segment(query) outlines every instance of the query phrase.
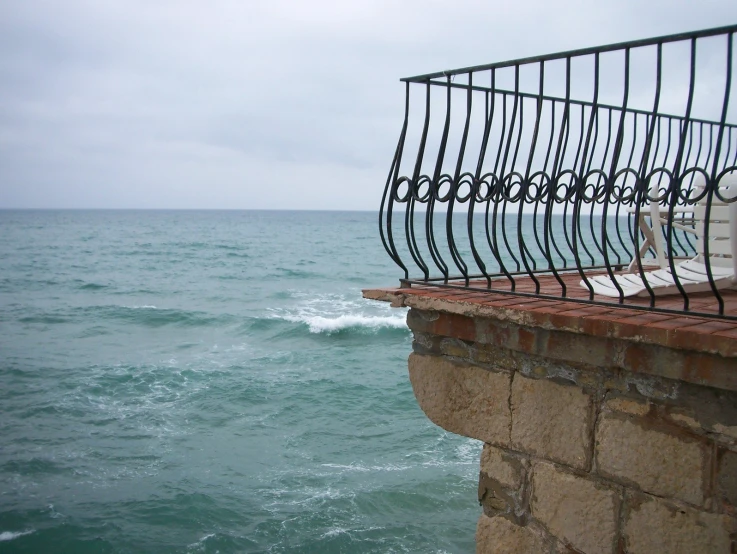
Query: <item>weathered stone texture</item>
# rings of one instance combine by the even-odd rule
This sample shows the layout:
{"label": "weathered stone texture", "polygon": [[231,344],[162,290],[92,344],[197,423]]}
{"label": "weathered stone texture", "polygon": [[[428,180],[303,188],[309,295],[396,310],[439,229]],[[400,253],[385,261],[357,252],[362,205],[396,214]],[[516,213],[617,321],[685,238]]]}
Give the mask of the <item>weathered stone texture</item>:
{"label": "weathered stone texture", "polygon": [[[416,336],[409,362],[410,379],[420,406],[432,421],[449,431],[484,441],[479,478],[478,497],[484,511],[477,525],[477,552],[553,554],[737,552],[737,378],[733,358],[718,359],[705,351],[695,356],[688,345],[672,348],[641,340],[635,335],[649,315],[632,313],[630,323],[616,329],[604,325],[596,337],[588,336],[598,323],[583,315],[576,329],[561,328],[555,312],[544,316],[550,325],[542,329],[535,321],[496,318],[480,312],[443,313],[430,296],[412,307],[407,319]],[[703,365],[705,356],[712,358],[711,365]],[[710,374],[716,377],[704,387]]]}
{"label": "weathered stone texture", "polygon": [[439,346],[441,351],[444,355],[462,358],[471,358],[471,348],[467,343],[459,339],[446,338],[441,340]]}
{"label": "weathered stone texture", "polygon": [[634,483],[643,490],[657,495],[675,498],[700,506],[704,500],[703,486],[706,458],[703,446],[696,441],[645,428],[638,423],[609,414],[602,414],[596,436],[596,457],[598,474],[629,484]]}
{"label": "weathered stone texture", "polygon": [[586,469],[589,463],[589,446],[591,439],[593,416],[592,397],[577,387],[562,385],[543,379],[531,379],[516,373],[512,386],[512,445],[516,449],[581,469]]}
{"label": "weathered stone texture", "polygon": [[480,466],[481,471],[485,473],[491,478],[497,481],[503,486],[512,489],[519,489],[522,485],[524,477],[524,469],[521,461],[514,459],[502,450],[485,443],[482,452]]}
{"label": "weathered stone texture", "polygon": [[624,413],[637,416],[643,416],[647,414],[650,408],[649,402],[637,401],[627,398],[614,396],[607,399],[604,405],[604,409],[606,410]]}
{"label": "weathered stone texture", "polygon": [[732,552],[730,534],[734,529],[734,521],[723,515],[706,513],[682,506],[676,506],[646,495],[635,495],[633,499],[628,499],[628,509],[623,531],[626,554],[650,554],[654,553],[683,554],[705,553],[714,554],[728,554]]}
{"label": "weathered stone texture", "polygon": [[733,425],[724,425],[720,423],[716,423],[712,426],[714,431],[732,439],[737,439],[737,426]]}
{"label": "weathered stone texture", "polygon": [[737,505],[737,453],[730,451],[726,451],[720,456],[717,481],[717,492],[720,502],[723,503],[728,510],[734,512]]}
{"label": "weathered stone texture", "polygon": [[409,357],[409,374],[414,393],[420,406],[431,421],[451,432],[481,440],[488,443],[507,445],[509,441],[510,417],[509,405],[510,383],[511,378],[509,374],[492,372],[481,368],[454,362],[440,357],[421,355],[414,353]]}
{"label": "weathered stone texture", "polygon": [[696,419],[686,414],[676,413],[670,413],[669,416],[671,421],[673,421],[690,429],[690,430],[697,431],[703,430],[700,424]]}
{"label": "weathered stone texture", "polygon": [[478,499],[486,514],[490,516],[504,514],[518,524],[524,524],[527,520],[528,506],[526,478],[530,461],[519,455],[510,453],[485,443],[481,458],[481,465],[479,478]]}
{"label": "weathered stone texture", "polygon": [[482,514],[477,523],[476,538],[476,554],[541,554],[550,552],[550,547],[538,531],[529,527],[521,527],[502,517],[489,517]]}
{"label": "weathered stone texture", "polygon": [[577,550],[589,554],[613,552],[615,548],[620,497],[618,491],[598,485],[586,479],[558,470],[550,463],[540,462],[533,465],[531,514],[540,522],[556,537]]}
{"label": "weathered stone texture", "polygon": [[718,423],[714,423],[709,430],[712,437],[720,444],[728,447],[733,450],[737,450],[737,426],[729,425],[725,425]]}

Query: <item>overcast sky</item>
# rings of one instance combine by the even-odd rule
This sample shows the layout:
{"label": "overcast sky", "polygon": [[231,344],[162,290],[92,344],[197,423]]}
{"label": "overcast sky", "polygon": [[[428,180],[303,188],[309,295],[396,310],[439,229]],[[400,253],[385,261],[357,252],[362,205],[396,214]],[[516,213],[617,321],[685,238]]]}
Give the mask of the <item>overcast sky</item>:
{"label": "overcast sky", "polygon": [[146,0],[6,0],[0,3],[0,208],[200,208],[377,210],[402,121],[404,89],[400,77],[588,46],[737,23],[736,0],[632,0],[599,2],[592,0],[435,1],[431,0],[354,1]]}

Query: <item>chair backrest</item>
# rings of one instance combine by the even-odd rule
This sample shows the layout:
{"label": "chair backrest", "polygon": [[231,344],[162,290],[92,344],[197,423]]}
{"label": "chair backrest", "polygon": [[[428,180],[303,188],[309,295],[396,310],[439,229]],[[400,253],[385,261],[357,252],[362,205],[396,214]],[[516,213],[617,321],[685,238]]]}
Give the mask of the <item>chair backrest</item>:
{"label": "chair backrest", "polygon": [[[731,202],[725,202],[719,199],[716,195],[712,195],[707,230],[706,219],[707,203],[708,199],[706,195],[694,207],[694,217],[697,239],[696,249],[698,256],[702,262],[707,263],[704,257],[708,246],[709,264],[721,267],[733,267],[737,274],[737,243],[733,238],[737,233],[737,201]],[[728,199],[737,197],[737,173],[733,172],[724,176],[719,183],[720,194]],[[704,190],[703,177],[699,176],[700,182],[694,183],[694,190],[698,195]]]}
{"label": "chair backrest", "polygon": [[[737,279],[737,201],[729,203],[730,225],[730,236],[733,237],[731,241],[731,254],[732,258],[734,275],[733,279]],[[732,190],[737,196],[737,186],[733,186]]]}

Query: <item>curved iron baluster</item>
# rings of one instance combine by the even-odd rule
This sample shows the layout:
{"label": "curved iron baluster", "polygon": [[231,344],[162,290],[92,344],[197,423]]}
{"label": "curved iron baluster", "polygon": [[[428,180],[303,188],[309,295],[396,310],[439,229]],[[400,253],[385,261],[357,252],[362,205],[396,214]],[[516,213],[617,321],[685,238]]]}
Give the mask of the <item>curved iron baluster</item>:
{"label": "curved iron baluster", "polygon": [[448,207],[448,213],[446,221],[446,230],[451,257],[463,276],[466,287],[469,283],[468,269],[459,252],[455,242],[452,225],[453,217],[453,208],[457,199],[460,188],[462,167],[468,136],[472,107],[472,74],[469,74],[469,79],[467,93],[467,102],[466,115],[464,129],[453,179],[451,186]]}
{"label": "curved iron baluster", "polygon": [[[428,244],[432,258],[436,265],[443,275],[443,281],[447,284],[449,276],[447,264],[443,260],[436,243],[435,238],[433,224],[435,203],[440,200],[440,191],[443,162],[447,145],[450,122],[451,99],[451,89],[448,85],[446,97],[446,116],[443,133],[439,149],[438,156],[431,184],[431,192],[428,204],[426,219],[426,231]],[[449,85],[451,77],[447,76],[447,81]]]}
{"label": "curved iron baluster", "polygon": [[[641,207],[645,204],[648,193],[649,180],[647,178],[648,161],[657,124],[657,140],[653,158],[654,165],[660,142],[660,120],[657,115],[659,106],[662,86],[662,45],[660,42],[657,46],[656,71],[656,86],[651,119],[640,169],[635,199],[635,211],[634,220],[638,226]],[[640,252],[639,238],[642,233],[638,231],[635,235],[634,254],[637,264],[638,273],[651,299],[651,305],[653,304],[654,294],[651,286],[645,275]]]}
{"label": "curved iron baluster", "polygon": [[[672,239],[673,207],[679,196],[681,181],[680,172],[689,120],[693,103],[693,97],[695,84],[696,46],[696,39],[692,38],[691,41],[689,69],[689,89],[685,115],[679,140],[678,149],[671,181],[671,188],[667,221],[667,233],[666,244],[671,245]],[[689,298],[677,274],[673,256],[668,256],[669,267],[675,284],[684,301],[684,311],[689,311]],[[704,235],[708,237],[709,218],[712,190],[711,183],[707,183],[708,194]],[[707,275],[714,289],[710,266],[706,261]],[[703,242],[708,243],[708,239]]]}
{"label": "curved iron baluster", "polygon": [[[422,133],[413,171],[412,178],[413,189],[412,192],[412,207],[409,219],[406,222],[407,227],[405,232],[409,235],[410,240],[408,245],[412,256],[418,266],[423,273],[425,282],[430,278],[429,269],[422,256],[418,245],[415,231],[414,214],[414,206],[415,201],[422,201],[423,197],[420,191],[425,181],[421,174],[421,170],[426,146],[431,115],[430,105],[431,97],[431,89],[429,83],[426,84],[425,99],[425,114]],[[431,184],[428,184],[428,192],[431,188]]]}
{"label": "curved iron baluster", "polygon": [[[408,269],[402,262],[393,239],[392,226],[392,218],[394,198],[395,194],[394,183],[396,183],[408,124],[409,108],[409,96],[410,92],[409,83],[406,83],[405,110],[404,120],[399,140],[384,190],[380,206],[379,215],[379,227],[382,243],[385,249],[395,263],[404,271],[405,279],[409,277]],[[385,236],[383,225],[383,219],[384,207],[387,202],[388,196],[387,217],[387,231]]]}
{"label": "curved iron baluster", "polygon": [[[727,41],[727,63],[725,89],[721,114],[715,155],[711,172],[711,179],[716,189],[716,180],[723,136],[724,128],[731,88],[732,62],[733,33],[729,33]],[[717,300],[719,308],[718,309],[720,315],[724,315],[724,299],[718,290],[714,281],[709,261],[709,241],[704,239],[704,256],[707,261],[707,274],[711,288]],[[705,236],[708,237],[709,214],[710,214],[711,203],[707,202],[705,225]],[[731,237],[732,240],[737,240],[737,237]]]}
{"label": "curved iron baluster", "polygon": [[622,110],[620,114],[619,124],[608,177],[604,185],[604,198],[601,231],[602,229],[602,238],[603,248],[601,252],[604,259],[604,264],[608,275],[620,296],[619,299],[620,304],[624,303],[624,292],[616,278],[612,267],[609,258],[607,246],[607,229],[606,220],[608,212],[609,201],[615,181],[618,175],[617,168],[624,138],[625,119],[625,115],[629,97],[630,75],[630,47],[624,50],[625,59],[624,66],[624,88],[622,104]]}
{"label": "curved iron baluster", "polygon": [[[598,105],[599,93],[600,63],[600,57],[597,51],[594,60],[594,85],[593,100],[584,150],[581,160],[580,178],[575,187],[576,194],[574,200],[572,224],[573,243],[571,247],[578,272],[583,282],[589,291],[589,299],[593,300],[594,292],[593,287],[584,271],[579,255],[576,228],[579,214],[580,202],[582,201],[583,191],[592,163],[598,135],[598,131],[599,121],[598,117],[599,109]],[[587,156],[590,143],[591,147],[590,155],[587,163]],[[595,135],[591,142],[591,136],[593,130]]]}
{"label": "curved iron baluster", "polygon": [[[491,288],[491,278],[486,270],[486,266],[476,247],[473,231],[473,221],[475,206],[480,199],[481,175],[493,119],[494,93],[485,92],[485,123],[481,146],[474,176],[472,192],[472,196],[469,207],[467,227],[468,229],[471,251],[475,261],[487,282],[487,288]],[[492,83],[491,88],[494,89],[494,80],[492,71]],[[487,192],[490,192],[490,185],[487,185]],[[488,218],[486,228],[488,233]]]}
{"label": "curved iron baluster", "polygon": [[[532,183],[532,163],[535,157],[535,151],[537,147],[537,141],[540,130],[540,120],[542,117],[543,101],[545,82],[545,62],[540,62],[539,88],[539,95],[537,101],[537,107],[535,121],[535,126],[532,131],[532,142],[527,160],[527,166],[525,169],[525,181]],[[536,201],[531,204],[533,204],[532,218],[533,222],[532,229],[535,236],[535,242],[539,251],[541,252],[548,264],[548,268],[552,267],[553,263],[550,257],[550,251],[549,247],[543,245],[540,241],[540,236],[537,229],[537,219],[540,202]],[[547,225],[547,217],[543,214],[543,235],[546,231]],[[538,198],[542,192],[543,183],[541,183],[537,191]]]}

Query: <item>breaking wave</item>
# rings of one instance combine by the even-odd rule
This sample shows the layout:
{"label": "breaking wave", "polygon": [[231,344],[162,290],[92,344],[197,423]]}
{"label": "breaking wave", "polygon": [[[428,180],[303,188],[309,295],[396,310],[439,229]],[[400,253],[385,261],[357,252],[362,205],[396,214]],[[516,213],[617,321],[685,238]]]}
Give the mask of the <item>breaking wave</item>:
{"label": "breaking wave", "polygon": [[19,537],[34,533],[36,530],[27,530],[29,531],[12,532],[8,531],[0,532],[0,542],[9,541],[19,538]]}
{"label": "breaking wave", "polygon": [[358,330],[375,331],[383,329],[407,329],[404,314],[393,316],[370,316],[358,314],[346,314],[335,317],[328,317],[317,315],[311,315],[303,314],[294,316],[284,316],[283,319],[293,322],[306,324],[311,333],[320,334],[330,334],[342,331],[351,330]]}

